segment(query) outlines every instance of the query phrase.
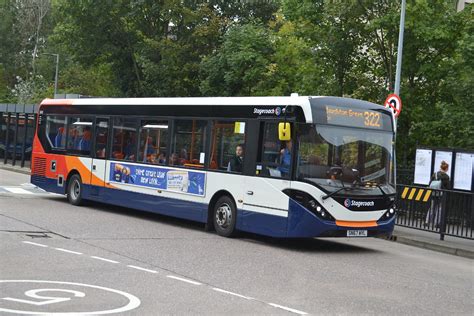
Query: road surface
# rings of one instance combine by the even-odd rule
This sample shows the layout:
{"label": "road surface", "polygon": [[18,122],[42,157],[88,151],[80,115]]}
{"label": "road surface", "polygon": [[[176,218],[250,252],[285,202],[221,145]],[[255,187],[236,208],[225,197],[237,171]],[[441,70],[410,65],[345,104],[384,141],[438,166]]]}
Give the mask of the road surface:
{"label": "road surface", "polygon": [[211,232],[204,232],[203,225],[190,222],[138,211],[95,203],[82,207],[71,206],[63,196],[46,193],[28,185],[29,176],[0,169],[0,314],[29,313],[75,313],[145,315],[187,314],[198,315],[246,315],[351,314],[472,315],[473,307],[474,260],[434,252],[379,239],[328,239],[280,240],[245,234],[233,239],[222,238]]}

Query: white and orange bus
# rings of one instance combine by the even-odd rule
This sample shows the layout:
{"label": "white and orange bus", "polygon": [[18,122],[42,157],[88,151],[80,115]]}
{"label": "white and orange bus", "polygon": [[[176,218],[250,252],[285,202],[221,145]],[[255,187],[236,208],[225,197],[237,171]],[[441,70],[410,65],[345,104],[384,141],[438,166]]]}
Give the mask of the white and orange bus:
{"label": "white and orange bus", "polygon": [[366,237],[392,234],[395,214],[394,145],[395,126],[393,114],[380,105],[354,99],[334,97],[306,97],[294,95],[288,97],[145,98],[47,99],[41,103],[33,149],[31,182],[45,190],[66,195],[71,204],[79,205],[87,199],[201,222],[223,236],[230,236],[241,230],[276,237],[310,237],[327,236]]}

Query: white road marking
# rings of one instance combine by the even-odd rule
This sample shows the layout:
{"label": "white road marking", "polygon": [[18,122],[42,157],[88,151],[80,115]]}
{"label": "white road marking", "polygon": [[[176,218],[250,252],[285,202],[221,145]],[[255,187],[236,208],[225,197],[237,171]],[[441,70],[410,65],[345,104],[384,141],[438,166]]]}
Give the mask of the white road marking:
{"label": "white road marking", "polygon": [[47,248],[49,246],[33,242],[25,241],[21,241],[24,243],[33,245],[41,247],[43,247]]}
{"label": "white road marking", "polygon": [[22,188],[14,187],[2,187],[6,190],[12,193],[19,194],[33,194],[35,193],[26,190]]}
{"label": "white road marking", "polygon": [[20,184],[20,186],[34,188],[38,188],[37,186],[31,183],[22,183],[24,184]]}
{"label": "white road marking", "polygon": [[103,261],[111,263],[115,263],[116,264],[120,262],[116,261],[100,257],[96,256],[89,256],[92,258]]}
{"label": "white road marking", "polygon": [[132,265],[127,265],[127,267],[143,271],[152,273],[156,273],[154,274],[158,273],[157,271],[144,268]]}
{"label": "white road marking", "polygon": [[53,248],[55,249],[59,251],[60,251],[73,254],[82,255],[82,253],[78,252],[65,249],[61,248]]}
{"label": "white road marking", "polygon": [[185,282],[195,285],[200,285],[203,284],[192,280],[187,279],[178,277],[171,275],[167,275],[168,278],[170,278]]}
{"label": "white road marking", "polygon": [[294,309],[287,307],[272,303],[267,303],[270,305],[274,307],[278,308],[294,313],[301,315],[307,315],[307,313],[305,312]]}
{"label": "white road marking", "polygon": [[211,288],[214,290],[218,292],[222,292],[223,293],[232,295],[249,300],[253,300],[253,298],[242,295],[232,292],[228,291],[218,288]]}
{"label": "white road marking", "polygon": [[[4,304],[0,307],[0,312],[7,312],[17,314],[40,315],[100,315],[120,313],[126,312],[134,309],[140,306],[141,302],[137,297],[129,293],[118,290],[100,286],[81,283],[54,281],[30,280],[0,280],[0,284],[3,283],[34,283],[36,288],[38,284],[51,284],[63,286],[70,286],[95,289],[95,291],[100,290],[107,292],[113,293],[122,297],[126,298],[128,302],[124,305],[116,308],[107,310],[91,311],[88,310],[75,312],[54,312],[50,311],[46,312],[42,312],[22,310],[18,310],[6,308]],[[76,305],[81,302],[76,301]]]}
{"label": "white road marking", "polygon": [[[307,315],[308,313],[298,310],[284,306],[273,303],[266,303],[271,306],[282,309],[286,311],[301,315]],[[235,296],[241,298],[249,300],[254,300],[254,298],[246,296],[218,288],[212,287],[212,290],[223,293]],[[195,285],[202,285],[202,283],[188,279],[179,277],[172,275],[167,275],[166,277],[184,282]],[[154,270],[144,268],[137,266],[131,265],[127,265],[127,267],[151,273],[157,274],[158,272]],[[96,256],[90,256],[91,258],[107,262],[114,263],[120,263],[117,261]],[[73,254],[82,255],[82,253],[61,248],[53,248],[60,251]],[[21,241],[24,243],[33,245],[41,247],[48,247],[47,245],[26,241]],[[1,282],[11,282],[9,281],[0,281]],[[21,282],[29,282],[27,281],[18,281]],[[14,311],[12,310],[3,310],[6,311]],[[66,281],[62,283],[67,284]],[[73,282],[68,284],[74,284]],[[101,288],[100,286],[95,288]],[[47,280],[43,282],[48,282]],[[79,282],[75,284],[80,284]],[[83,286],[88,286],[87,284]],[[115,292],[120,292],[119,290]],[[0,311],[2,311],[1,307]]]}

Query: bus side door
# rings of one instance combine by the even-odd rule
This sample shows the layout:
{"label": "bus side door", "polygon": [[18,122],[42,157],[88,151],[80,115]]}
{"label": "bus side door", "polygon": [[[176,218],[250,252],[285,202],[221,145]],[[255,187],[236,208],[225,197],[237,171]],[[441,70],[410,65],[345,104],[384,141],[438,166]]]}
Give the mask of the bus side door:
{"label": "bus side door", "polygon": [[97,117],[95,120],[95,133],[93,157],[92,162],[91,171],[91,183],[93,186],[92,195],[100,195],[100,188],[105,186],[105,184],[107,181],[107,172],[106,168],[107,164],[106,155],[108,146],[109,122],[109,118]]}

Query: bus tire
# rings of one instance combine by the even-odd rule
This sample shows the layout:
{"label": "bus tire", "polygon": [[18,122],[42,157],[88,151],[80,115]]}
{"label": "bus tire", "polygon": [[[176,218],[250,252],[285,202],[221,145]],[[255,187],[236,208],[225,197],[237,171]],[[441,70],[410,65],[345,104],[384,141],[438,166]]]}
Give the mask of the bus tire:
{"label": "bus tire", "polygon": [[72,175],[68,182],[67,189],[67,197],[69,202],[73,205],[78,206],[83,204],[83,200],[82,195],[83,191],[83,187],[82,183],[81,178],[78,174],[73,174],[75,175]]}
{"label": "bus tire", "polygon": [[235,236],[236,232],[235,225],[236,227],[237,214],[236,207],[233,199],[226,195],[220,197],[217,201],[214,206],[213,215],[213,221],[214,227],[218,235],[225,237],[230,237]]}

